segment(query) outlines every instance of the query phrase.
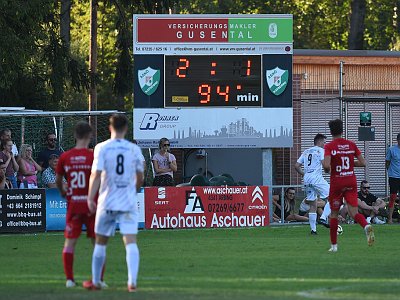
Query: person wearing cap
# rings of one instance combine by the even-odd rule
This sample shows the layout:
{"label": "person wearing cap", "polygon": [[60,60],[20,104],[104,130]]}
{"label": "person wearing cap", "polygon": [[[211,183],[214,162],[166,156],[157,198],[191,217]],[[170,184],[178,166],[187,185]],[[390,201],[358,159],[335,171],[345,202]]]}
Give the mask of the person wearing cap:
{"label": "person wearing cap", "polygon": [[[56,188],[56,168],[59,160],[59,156],[56,154],[50,154],[48,163],[49,167],[44,170],[42,174],[42,184],[44,188]],[[63,180],[64,184],[66,183],[65,178]]]}
{"label": "person wearing cap", "polygon": [[394,209],[394,205],[397,195],[400,191],[400,132],[397,136],[397,145],[392,146],[387,150],[386,157],[386,167],[388,174],[389,179],[390,195],[389,206],[388,223],[392,223],[392,218]]}

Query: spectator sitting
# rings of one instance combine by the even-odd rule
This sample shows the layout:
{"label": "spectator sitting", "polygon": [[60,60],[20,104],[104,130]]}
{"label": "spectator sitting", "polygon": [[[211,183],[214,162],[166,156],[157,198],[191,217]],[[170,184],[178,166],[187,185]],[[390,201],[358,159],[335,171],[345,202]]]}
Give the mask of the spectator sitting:
{"label": "spectator sitting", "polygon": [[[284,206],[283,210],[284,214],[284,221],[296,221],[307,222],[309,219],[306,217],[295,213],[295,189],[292,187],[290,187],[286,189],[284,197]],[[281,206],[281,202],[276,202],[275,205],[275,212],[274,210],[275,215],[281,217],[282,210]]]}
{"label": "spectator sitting", "polygon": [[6,176],[6,164],[2,161],[4,160],[0,159],[0,190],[5,189],[11,189],[13,188],[11,183],[7,177]]}
{"label": "spectator sitting", "polygon": [[44,169],[48,168],[49,164],[48,164],[50,156],[50,155],[55,154],[59,156],[60,156],[63,151],[62,151],[56,146],[57,140],[57,136],[53,133],[49,133],[46,137],[46,148],[41,151],[38,156],[38,164]]}
{"label": "spectator sitting", "polygon": [[20,150],[20,159],[18,162],[19,166],[18,179],[20,183],[20,188],[37,188],[37,173],[43,170],[42,169],[41,166],[37,164],[35,160],[32,157],[32,147],[27,144],[22,144]]}
{"label": "spectator sitting", "polygon": [[358,193],[358,208],[360,213],[364,214],[368,223],[382,224],[386,223],[377,217],[379,216],[386,217],[387,215],[385,208],[386,204],[383,200],[377,197],[369,191],[371,186],[367,180],[362,180],[360,186],[360,190]]}
{"label": "spectator sitting", "polygon": [[[59,160],[59,156],[55,154],[51,154],[53,155],[50,155],[48,165],[49,163],[49,167],[44,170],[42,174],[42,181],[43,187],[48,188],[56,188],[56,171],[55,171]],[[66,181],[64,177],[63,179],[63,183],[66,184]]]}

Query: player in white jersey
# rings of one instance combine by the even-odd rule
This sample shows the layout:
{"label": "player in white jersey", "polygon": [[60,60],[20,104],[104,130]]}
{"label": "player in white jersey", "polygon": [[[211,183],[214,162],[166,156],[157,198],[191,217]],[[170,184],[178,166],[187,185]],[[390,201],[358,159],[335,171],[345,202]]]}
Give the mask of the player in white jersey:
{"label": "player in white jersey", "polygon": [[[109,129],[111,134],[110,139],[95,146],[94,159],[89,184],[88,205],[91,212],[96,212],[95,230],[96,240],[92,260],[92,280],[83,282],[84,287],[91,290],[101,289],[100,277],[106,256],[106,247],[109,237],[114,235],[116,222],[118,222],[126,250],[126,258],[128,273],[128,292],[136,292],[139,263],[139,251],[136,242],[136,236],[138,232],[138,211],[136,193],[143,183],[143,166],[140,147],[124,139],[128,128],[128,120],[124,114],[115,114],[110,117]],[[98,192],[97,208],[94,200]]]}
{"label": "player in white jersey", "polygon": [[[324,159],[324,151],[323,147],[326,139],[326,136],[322,134],[317,134],[314,138],[314,146],[304,151],[295,164],[295,168],[298,173],[304,176],[304,182],[306,194],[306,203],[310,206],[309,215],[309,221],[311,229],[311,234],[317,234],[316,228],[317,218],[317,200],[318,196],[322,199],[326,199],[329,195],[329,183],[323,178],[322,171],[322,162]],[[327,202],[324,208],[324,210],[320,218],[320,222],[326,227],[329,227],[327,220],[330,213],[330,209],[329,202]],[[303,171],[301,168],[303,165]]]}

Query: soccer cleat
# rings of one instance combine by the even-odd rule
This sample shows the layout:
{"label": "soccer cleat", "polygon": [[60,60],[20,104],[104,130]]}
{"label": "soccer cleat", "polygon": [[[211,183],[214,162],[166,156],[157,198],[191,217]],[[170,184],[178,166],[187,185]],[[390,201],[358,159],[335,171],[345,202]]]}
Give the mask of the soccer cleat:
{"label": "soccer cleat", "polygon": [[313,235],[317,235],[319,234],[315,231],[311,230],[311,233],[309,234]]}
{"label": "soccer cleat", "polygon": [[318,224],[322,225],[327,228],[330,228],[330,226],[327,220],[320,218],[318,222]]}
{"label": "soccer cleat", "polygon": [[66,288],[72,288],[76,286],[76,284],[72,279],[71,281],[70,279],[66,281]]}
{"label": "soccer cleat", "polygon": [[367,217],[366,220],[368,224],[371,224],[371,217]]}
{"label": "soccer cleat", "polygon": [[136,286],[129,284],[128,283],[127,289],[128,287],[128,292],[131,292],[129,293],[133,292],[137,292],[137,290]]}
{"label": "soccer cleat", "polygon": [[337,252],[337,245],[331,245],[330,250],[329,248],[328,252]]}
{"label": "soccer cleat", "polygon": [[371,246],[374,244],[375,238],[373,230],[372,225],[366,225],[364,229],[366,234],[368,245]]}
{"label": "soccer cleat", "polygon": [[101,287],[101,289],[105,289],[109,287],[108,286],[104,281],[100,281],[99,284]]}
{"label": "soccer cleat", "polygon": [[101,290],[101,288],[102,288],[100,283],[96,285],[94,284],[93,284],[92,280],[87,280],[82,283],[82,285],[85,289],[92,290]]}
{"label": "soccer cleat", "polygon": [[377,217],[374,217],[373,222],[374,220],[374,224],[378,224],[379,225],[387,223],[386,222],[381,220]]}

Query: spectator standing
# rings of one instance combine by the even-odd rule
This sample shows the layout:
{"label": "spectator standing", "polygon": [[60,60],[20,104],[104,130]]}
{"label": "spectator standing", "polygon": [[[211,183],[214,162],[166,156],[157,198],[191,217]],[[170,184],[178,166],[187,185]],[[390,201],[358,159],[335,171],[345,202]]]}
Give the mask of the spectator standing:
{"label": "spectator standing", "polygon": [[59,156],[61,155],[63,151],[58,148],[57,145],[57,138],[55,134],[53,133],[48,133],[46,137],[46,148],[42,149],[38,156],[38,164],[44,169],[48,168],[49,164],[48,165],[50,155],[55,154]]}
{"label": "spectator standing", "polygon": [[363,180],[360,185],[360,189],[358,193],[358,208],[361,213],[365,216],[368,223],[382,224],[386,223],[378,218],[379,215],[384,216],[381,212],[386,212],[385,208],[386,204],[383,200],[375,196],[374,194],[370,193],[370,185],[367,180]]}
{"label": "spectator standing", "polygon": [[392,223],[392,218],[394,209],[394,205],[397,195],[400,191],[400,132],[397,136],[397,142],[398,144],[391,147],[387,150],[386,157],[386,168],[388,173],[389,181],[390,193],[389,206],[388,223]]}
{"label": "spectator standing", "polygon": [[[6,128],[1,130],[0,131],[0,142],[11,140],[12,140],[11,131],[10,129]],[[13,142],[12,148],[12,152],[15,157],[19,156],[18,155],[18,151],[17,147]]]}
{"label": "spectator standing", "polygon": [[3,140],[1,143],[1,147],[0,158],[2,159],[6,166],[6,176],[11,183],[13,187],[14,188],[18,188],[17,182],[15,174],[19,169],[19,166],[12,152],[12,148],[13,144],[12,140]]}
{"label": "spectator standing", "polygon": [[27,144],[22,144],[20,150],[20,158],[18,162],[19,166],[18,177],[20,184],[20,188],[37,188],[37,173],[42,171],[42,167],[33,159],[32,154],[32,147]]}
{"label": "spectator standing", "polygon": [[[59,160],[59,156],[55,154],[51,154],[49,158],[49,167],[45,169],[42,173],[42,181],[43,187],[48,188],[55,188],[57,187],[56,182],[56,168]],[[63,183],[66,184],[66,181],[64,177],[63,179]]]}
{"label": "spectator standing", "polygon": [[[111,137],[106,141],[95,146],[94,159],[89,183],[88,206],[90,211],[96,214],[95,227],[96,239],[92,259],[92,280],[83,282],[83,286],[90,290],[101,289],[100,280],[100,275],[106,259],[106,249],[109,238],[114,235],[116,222],[118,222],[125,246],[128,275],[127,287],[129,292],[136,292],[139,265],[139,250],[136,243],[138,230],[138,217],[137,192],[143,184],[143,163],[141,159],[141,149],[136,145],[124,139],[128,129],[128,118],[122,114],[115,114],[110,117],[110,124],[109,128]],[[95,203],[95,197],[98,192],[98,204]]]}
{"label": "spectator standing", "polygon": [[375,239],[372,226],[368,224],[364,216],[358,212],[357,187],[356,177],[354,171],[354,167],[365,167],[365,159],[354,142],[342,138],[343,130],[343,121],[339,119],[329,121],[330,132],[333,138],[332,142],[325,145],[325,149],[323,165],[326,172],[330,174],[330,185],[329,200],[331,209],[330,230],[330,237],[331,243],[330,252],[337,252],[337,234],[339,209],[343,203],[343,197],[346,201],[349,215],[364,229],[367,239],[368,245],[372,246]]}
{"label": "spectator standing", "polygon": [[[316,223],[317,225],[317,200],[318,196],[322,199],[326,199],[329,194],[329,185],[322,175],[322,162],[324,158],[324,151],[322,147],[325,145],[326,136],[322,134],[317,134],[314,138],[314,146],[304,151],[295,164],[295,168],[298,173],[304,177],[304,183],[306,195],[305,203],[309,205],[309,222],[311,230],[311,234],[317,234]],[[328,227],[327,219],[330,213],[330,208],[328,203],[321,218],[324,225]],[[300,168],[303,166],[304,171]]]}
{"label": "spectator standing", "polygon": [[175,156],[173,154],[169,153],[170,149],[170,141],[166,138],[161,138],[159,142],[159,151],[153,155],[152,161],[153,163],[155,173],[155,177],[153,181],[153,186],[174,186],[173,173],[177,171],[177,165]]}

